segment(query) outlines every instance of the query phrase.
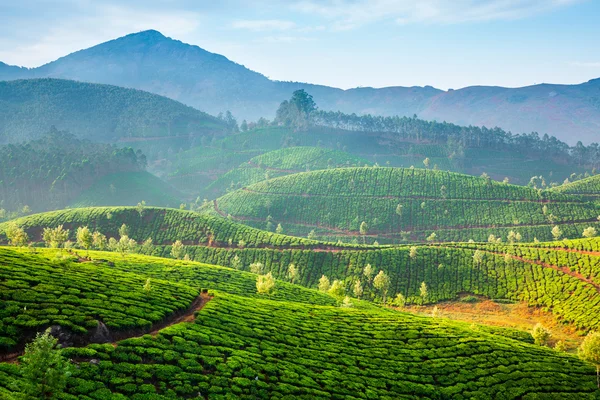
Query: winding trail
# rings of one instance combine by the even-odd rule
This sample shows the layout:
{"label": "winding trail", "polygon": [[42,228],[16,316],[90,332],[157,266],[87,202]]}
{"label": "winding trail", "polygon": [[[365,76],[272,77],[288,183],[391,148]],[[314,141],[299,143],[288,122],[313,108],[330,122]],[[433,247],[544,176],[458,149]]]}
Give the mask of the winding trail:
{"label": "winding trail", "polygon": [[[122,332],[110,332],[113,338],[113,342],[108,342],[114,347],[118,347],[118,342],[123,340],[141,337],[147,334],[155,336],[162,330],[173,325],[185,322],[192,322],[195,318],[195,313],[201,310],[213,297],[205,293],[201,293],[184,312],[176,312],[162,321],[153,324],[151,328],[145,331],[133,330]],[[19,357],[23,355],[24,350],[6,354],[0,354],[0,362],[13,363],[17,363]],[[75,345],[69,347],[83,347],[93,343],[84,337],[82,344]]]}

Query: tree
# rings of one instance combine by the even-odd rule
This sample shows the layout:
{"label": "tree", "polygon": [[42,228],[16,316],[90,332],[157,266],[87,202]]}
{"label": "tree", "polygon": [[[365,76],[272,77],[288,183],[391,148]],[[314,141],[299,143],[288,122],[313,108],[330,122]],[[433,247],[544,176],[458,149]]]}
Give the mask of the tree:
{"label": "tree", "polygon": [[5,231],[5,233],[11,245],[18,247],[26,246],[29,239],[27,234],[23,228],[18,226],[14,222],[9,224]]}
{"label": "tree", "polygon": [[354,285],[353,288],[353,293],[356,298],[360,299],[363,293],[363,287],[360,280],[357,280]]}
{"label": "tree", "polygon": [[400,293],[397,293],[396,296],[392,302],[392,305],[398,307],[403,308],[406,304],[406,300],[405,296]]}
{"label": "tree", "polygon": [[270,271],[267,275],[258,275],[257,278],[256,285],[257,289],[257,293],[263,295],[268,295],[272,294],[276,282]]}
{"label": "tree", "polygon": [[368,232],[368,226],[366,222],[364,220],[360,225],[359,231],[360,233],[363,237],[363,244],[367,243],[366,242],[365,236]]}
{"label": "tree", "polygon": [[264,273],[264,266],[263,264],[259,262],[255,262],[255,263],[250,264],[250,271],[255,274],[259,274],[259,275]]}
{"label": "tree", "polygon": [[403,206],[400,204],[398,204],[396,208],[396,211],[395,211],[398,216],[402,216]]}
{"label": "tree", "polygon": [[473,259],[475,266],[479,266],[481,264],[484,259],[484,257],[485,253],[481,250],[476,250],[473,255]]}
{"label": "tree", "polygon": [[412,259],[416,258],[417,254],[417,247],[415,246],[411,246],[409,250],[409,257]]}
{"label": "tree", "polygon": [[365,277],[367,281],[367,283],[370,282],[372,277],[374,273],[374,270],[371,264],[367,264],[364,268],[363,270],[363,274]]}
{"label": "tree", "polygon": [[[115,239],[114,249],[119,252],[120,252],[123,257],[128,253],[133,252],[137,244],[133,239],[131,239],[127,236],[121,236],[118,242]],[[109,240],[109,244],[110,246],[110,242]],[[115,238],[110,238],[113,239]]]}
{"label": "tree", "polygon": [[154,251],[155,247],[153,243],[153,239],[150,237],[144,241],[141,247],[141,250],[142,254],[148,255],[152,255],[152,254]]}
{"label": "tree", "polygon": [[420,286],[420,296],[423,304],[427,302],[429,296],[428,292],[428,288],[425,282],[422,282]]}
{"label": "tree", "polygon": [[508,235],[507,237],[507,241],[511,244],[518,242],[522,239],[522,237],[520,233],[517,233],[511,230]]}
{"label": "tree", "polygon": [[299,274],[298,268],[293,263],[288,266],[288,275],[291,283],[294,283],[295,280],[298,276],[298,272]]}
{"label": "tree", "polygon": [[551,335],[551,332],[547,329],[540,323],[537,323],[533,328],[531,334],[534,340],[535,344],[542,346],[546,345]]}
{"label": "tree", "polygon": [[578,354],[579,358],[592,364],[596,367],[597,377],[597,385],[600,389],[600,333],[596,332],[592,332],[587,335],[578,350]]}
{"label": "tree", "polygon": [[345,308],[352,308],[353,306],[353,305],[349,296],[345,296],[340,306],[340,307]]}
{"label": "tree", "polygon": [[591,238],[595,236],[596,236],[597,232],[595,228],[593,227],[588,227],[586,228],[585,228],[582,234],[583,237],[587,238]]}
{"label": "tree", "polygon": [[307,238],[310,240],[316,240],[316,234],[314,230],[311,230],[308,235]]}
{"label": "tree", "polygon": [[106,249],[107,245],[107,239],[105,235],[97,231],[95,231],[92,235],[92,246],[98,250],[102,250]]}
{"label": "tree", "polygon": [[423,163],[426,169],[428,169],[430,165],[430,160],[429,158],[425,158],[423,161]]}
{"label": "tree", "polygon": [[425,239],[429,242],[434,242],[436,238],[436,236],[437,236],[435,232],[433,232]]}
{"label": "tree", "polygon": [[171,251],[170,253],[173,258],[177,259],[181,259],[184,254],[184,248],[183,244],[179,239],[172,244]]}
{"label": "tree", "polygon": [[235,255],[232,260],[231,263],[231,267],[237,270],[241,269],[242,264],[241,260],[238,255]]}
{"label": "tree", "polygon": [[278,234],[283,234],[283,229],[281,224],[279,222],[275,230],[275,232]]}
{"label": "tree", "polygon": [[148,295],[149,295],[152,289],[151,284],[151,279],[149,278],[148,277],[143,287],[143,289],[147,296]]}
{"label": "tree", "polygon": [[129,237],[129,229],[126,224],[123,223],[121,227],[119,228],[118,233],[119,231],[119,236],[121,237],[125,236]]}
{"label": "tree", "polygon": [[69,236],[70,230],[63,229],[63,225],[60,225],[54,229],[50,228],[44,228],[42,236],[44,241],[46,245],[52,248],[60,248],[67,241]]}
{"label": "tree", "polygon": [[140,218],[144,216],[143,215],[145,211],[146,202],[143,199],[142,201],[137,203],[136,210],[140,216]]}
{"label": "tree", "polygon": [[328,291],[328,293],[339,300],[343,298],[345,295],[345,289],[343,283],[339,280],[334,280],[330,287]]}
{"label": "tree", "polygon": [[89,255],[89,250],[93,243],[93,236],[91,232],[87,226],[79,226],[76,231],[76,237],[77,245],[82,248],[86,250]]}
{"label": "tree", "polygon": [[71,366],[67,360],[63,357],[58,340],[50,335],[50,327],[43,333],[38,333],[33,341],[26,345],[25,352],[20,361],[20,371],[23,378],[23,391],[29,398],[36,399],[49,399],[58,398],[66,386],[68,378],[71,374]]}
{"label": "tree", "polygon": [[382,292],[382,303],[385,304],[390,284],[390,279],[389,277],[384,271],[380,270],[373,280],[374,287]]}
{"label": "tree", "polygon": [[328,292],[330,288],[330,282],[328,277],[324,275],[322,275],[322,276],[319,280],[318,287],[319,291],[324,292]]}
{"label": "tree", "polygon": [[567,350],[565,342],[563,340],[559,340],[555,345],[554,349],[558,352],[566,352]]}
{"label": "tree", "polygon": [[559,240],[562,235],[562,231],[557,225],[552,228],[551,233],[554,239],[555,240]]}

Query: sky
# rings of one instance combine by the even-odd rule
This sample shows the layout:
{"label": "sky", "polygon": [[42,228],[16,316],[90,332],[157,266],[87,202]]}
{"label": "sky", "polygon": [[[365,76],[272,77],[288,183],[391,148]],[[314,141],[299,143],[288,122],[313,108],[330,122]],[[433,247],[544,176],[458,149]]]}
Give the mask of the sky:
{"label": "sky", "polygon": [[0,5],[0,61],[13,65],[36,67],[78,50],[131,33],[149,29],[158,30],[165,35],[219,54],[275,80],[308,82],[343,88],[429,85],[442,89],[479,85],[516,87],[542,83],[581,83],[600,76],[600,0],[370,0],[120,0],[20,0],[15,2],[1,0]]}

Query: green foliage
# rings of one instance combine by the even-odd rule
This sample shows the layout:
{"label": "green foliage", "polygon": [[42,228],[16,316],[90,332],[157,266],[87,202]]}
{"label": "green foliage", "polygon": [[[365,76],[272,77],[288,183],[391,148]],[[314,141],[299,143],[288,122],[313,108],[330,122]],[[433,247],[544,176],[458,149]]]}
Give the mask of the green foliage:
{"label": "green foliage", "polygon": [[23,378],[22,381],[23,385],[22,392],[31,398],[36,399],[58,399],[66,386],[68,377],[71,375],[72,368],[68,361],[64,358],[57,340],[50,335],[50,329],[48,329],[42,334],[38,333],[33,342],[27,344],[24,355],[20,359],[20,371]]}
{"label": "green foliage", "polygon": [[272,293],[275,286],[275,280],[270,272],[265,275],[258,275],[256,285],[257,293],[263,295],[269,295]]}
{"label": "green foliage", "polygon": [[548,341],[549,340],[551,336],[551,332],[547,329],[541,324],[537,323],[533,328],[531,333],[536,345],[544,346],[547,345]]}

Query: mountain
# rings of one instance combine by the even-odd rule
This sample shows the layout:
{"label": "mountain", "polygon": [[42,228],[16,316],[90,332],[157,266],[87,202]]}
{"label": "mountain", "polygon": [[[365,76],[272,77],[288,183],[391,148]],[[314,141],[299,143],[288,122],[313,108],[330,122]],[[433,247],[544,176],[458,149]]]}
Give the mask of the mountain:
{"label": "mountain", "polygon": [[224,130],[224,124],[216,118],[193,108],[167,98],[146,92],[107,85],[85,83],[56,79],[30,79],[0,82],[0,143],[11,143],[39,138],[53,126],[61,130],[68,130],[80,138],[106,142],[121,141],[125,142],[149,140],[159,137],[192,136],[219,133]]}
{"label": "mountain", "polygon": [[313,95],[320,109],[350,113],[411,116],[416,114],[423,118],[441,120],[467,125],[499,126],[517,133],[536,131],[550,134],[570,143],[597,141],[600,130],[600,79],[577,85],[556,85],[544,84],[521,88],[475,87],[444,91],[429,86],[419,87],[359,88],[347,90],[305,83],[273,81],[222,56],[166,37],[154,29],[125,36],[66,56],[37,68],[27,69],[0,65],[0,80],[51,77],[110,84],[145,90],[172,98],[210,113],[230,110],[240,119],[256,120],[260,117],[272,118],[279,103],[297,89],[304,89]]}

